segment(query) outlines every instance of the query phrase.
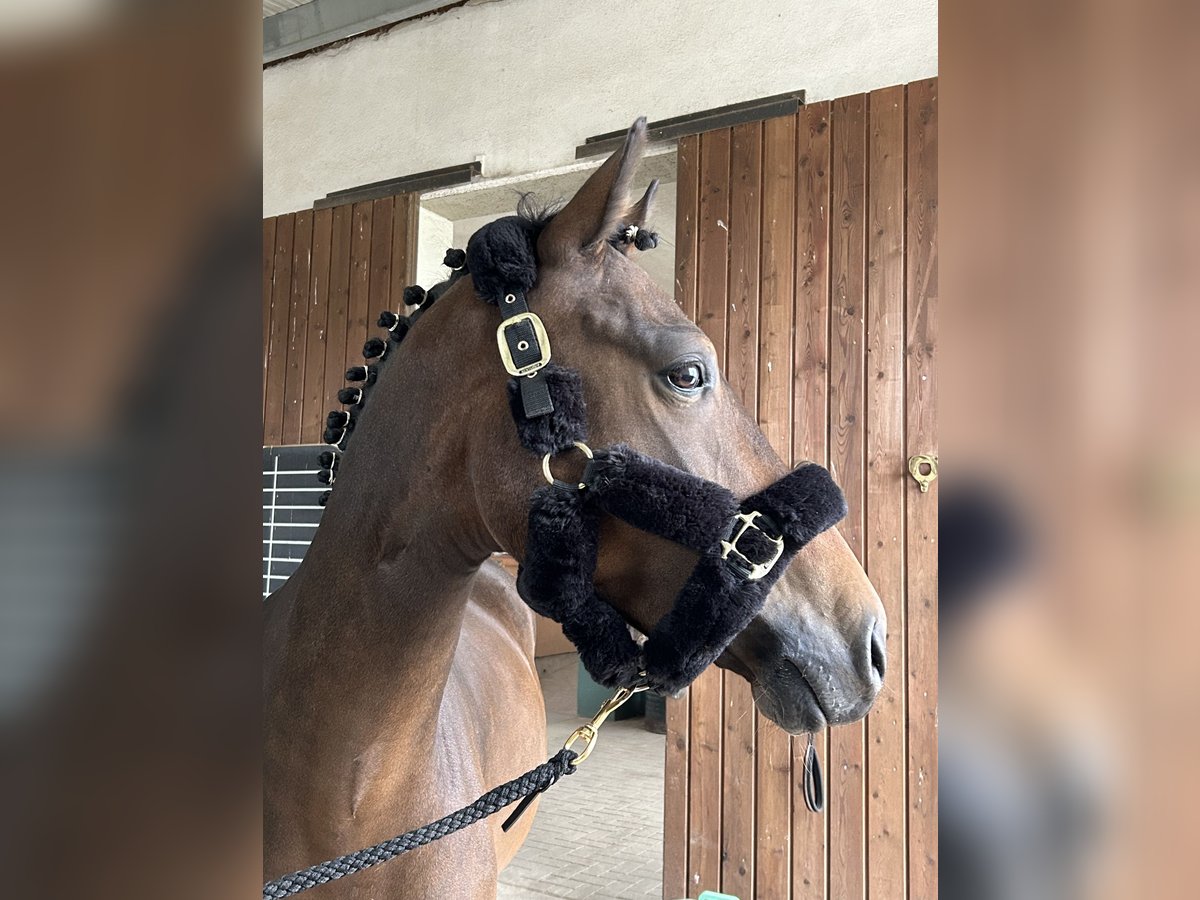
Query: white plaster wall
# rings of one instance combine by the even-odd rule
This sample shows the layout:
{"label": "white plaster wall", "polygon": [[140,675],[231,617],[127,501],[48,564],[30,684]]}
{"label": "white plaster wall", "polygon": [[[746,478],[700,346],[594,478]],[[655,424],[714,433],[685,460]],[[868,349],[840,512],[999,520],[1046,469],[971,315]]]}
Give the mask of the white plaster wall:
{"label": "white plaster wall", "polygon": [[417,283],[428,288],[447,277],[449,271],[441,265],[448,247],[466,246],[455,242],[455,223],[423,206],[419,209],[418,238]]}
{"label": "white plaster wall", "polygon": [[937,0],[726,0],[716,3],[687,0],[474,0],[466,6],[264,70],[264,216],[305,208],[332,190],[482,158],[487,178],[524,173],[574,162],[573,149],[587,136],[626,127],[639,114],[655,120],[802,88],[812,102],[927,77],[937,74]]}

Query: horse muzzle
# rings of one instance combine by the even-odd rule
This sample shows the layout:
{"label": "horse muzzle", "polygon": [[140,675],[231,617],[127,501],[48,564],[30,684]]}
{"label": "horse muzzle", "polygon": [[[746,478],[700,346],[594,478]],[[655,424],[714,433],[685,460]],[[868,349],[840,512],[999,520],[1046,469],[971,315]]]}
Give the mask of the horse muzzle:
{"label": "horse muzzle", "polygon": [[873,615],[844,632],[833,623],[820,617],[787,615],[767,607],[738,635],[718,662],[749,680],[756,703],[766,716],[789,733],[814,732],[825,727],[854,721],[866,716],[882,686],[886,667],[886,623]]}

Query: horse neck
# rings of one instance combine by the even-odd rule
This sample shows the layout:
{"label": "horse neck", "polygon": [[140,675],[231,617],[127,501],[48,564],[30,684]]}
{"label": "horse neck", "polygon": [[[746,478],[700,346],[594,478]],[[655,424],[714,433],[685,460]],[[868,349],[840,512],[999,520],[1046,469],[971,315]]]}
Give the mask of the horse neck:
{"label": "horse neck", "polygon": [[[369,730],[436,721],[473,580],[481,564],[495,551],[511,549],[519,518],[481,509],[481,497],[492,491],[527,497],[529,488],[502,484],[504,475],[476,458],[514,442],[504,390],[505,377],[495,352],[494,327],[467,291],[451,290],[415,326],[401,345],[391,345],[376,384],[370,388],[321,524],[301,568],[291,580],[299,585],[291,600],[287,647],[310,655],[308,677],[321,677],[348,709],[361,706],[364,696],[395,698],[402,691],[403,722],[367,717],[348,717]],[[326,664],[334,671],[318,672],[318,655]]]}

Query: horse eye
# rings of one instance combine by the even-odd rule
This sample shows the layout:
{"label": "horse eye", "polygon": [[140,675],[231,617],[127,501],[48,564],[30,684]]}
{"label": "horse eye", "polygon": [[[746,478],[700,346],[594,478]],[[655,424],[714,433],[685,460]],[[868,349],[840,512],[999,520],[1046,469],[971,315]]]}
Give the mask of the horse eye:
{"label": "horse eye", "polygon": [[687,393],[693,392],[704,386],[704,370],[700,363],[693,361],[689,361],[672,367],[666,374],[667,379],[672,386],[678,390]]}

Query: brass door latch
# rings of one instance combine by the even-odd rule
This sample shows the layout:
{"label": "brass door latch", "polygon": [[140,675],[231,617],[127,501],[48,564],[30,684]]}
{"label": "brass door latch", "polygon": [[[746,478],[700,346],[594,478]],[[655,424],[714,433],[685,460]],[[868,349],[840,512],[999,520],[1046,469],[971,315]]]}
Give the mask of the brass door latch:
{"label": "brass door latch", "polygon": [[921,492],[924,493],[928,491],[930,485],[937,477],[938,459],[936,455],[922,454],[910,457],[908,461],[908,468],[911,475],[918,483]]}

